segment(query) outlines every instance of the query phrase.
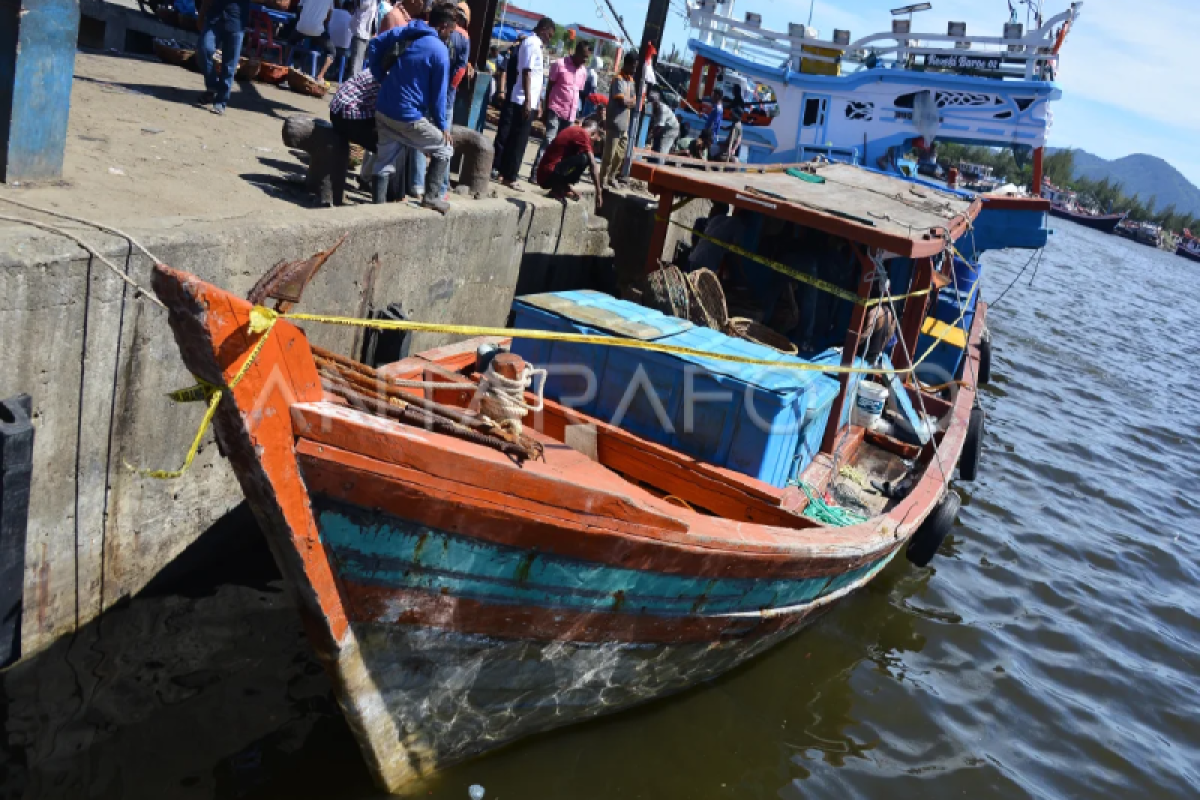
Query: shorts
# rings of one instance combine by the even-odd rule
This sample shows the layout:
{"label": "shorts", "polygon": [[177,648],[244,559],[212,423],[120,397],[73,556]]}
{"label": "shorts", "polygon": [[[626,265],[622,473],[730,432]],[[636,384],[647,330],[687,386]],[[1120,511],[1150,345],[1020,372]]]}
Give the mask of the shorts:
{"label": "shorts", "polygon": [[328,57],[332,58],[337,55],[337,50],[327,33],[323,33],[319,36],[309,36],[294,30],[287,43],[294,48],[303,45],[309,49],[318,52],[324,52]]}

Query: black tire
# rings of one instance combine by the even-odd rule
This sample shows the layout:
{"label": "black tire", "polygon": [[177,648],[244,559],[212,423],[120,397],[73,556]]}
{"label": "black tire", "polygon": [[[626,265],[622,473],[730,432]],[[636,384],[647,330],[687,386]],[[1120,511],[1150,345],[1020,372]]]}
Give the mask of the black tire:
{"label": "black tire", "polygon": [[980,386],[990,384],[993,360],[992,343],[990,332],[985,330],[981,338],[979,348],[979,361],[977,375],[977,380]]}
{"label": "black tire", "polygon": [[972,481],[976,479],[981,458],[984,433],[985,415],[983,409],[979,407],[974,407],[971,412],[967,433],[964,442],[963,449],[958,466],[960,479],[967,481]]}
{"label": "black tire", "polygon": [[923,567],[927,566],[937,552],[945,538],[955,523],[960,509],[961,503],[957,494],[951,490],[946,495],[938,506],[922,524],[909,542],[906,552],[907,559],[916,566]]}

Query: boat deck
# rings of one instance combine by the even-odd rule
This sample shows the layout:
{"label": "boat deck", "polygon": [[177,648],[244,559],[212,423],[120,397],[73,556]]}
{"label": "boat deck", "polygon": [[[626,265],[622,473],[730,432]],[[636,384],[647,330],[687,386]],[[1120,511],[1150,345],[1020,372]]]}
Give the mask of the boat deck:
{"label": "boat deck", "polygon": [[648,181],[652,191],[697,196],[787,219],[905,256],[925,256],[937,253],[948,231],[953,239],[978,213],[980,202],[856,166],[838,163],[813,163],[774,167],[764,172],[760,166],[718,172],[682,167],[658,166],[640,162],[635,165],[635,177]]}

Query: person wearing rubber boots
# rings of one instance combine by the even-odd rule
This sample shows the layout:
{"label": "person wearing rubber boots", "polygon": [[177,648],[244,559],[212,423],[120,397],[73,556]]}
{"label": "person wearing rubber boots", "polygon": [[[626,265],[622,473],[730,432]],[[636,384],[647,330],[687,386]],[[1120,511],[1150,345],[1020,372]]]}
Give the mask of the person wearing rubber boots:
{"label": "person wearing rubber boots", "polygon": [[380,35],[368,66],[381,85],[376,108],[378,143],[372,189],[374,203],[386,203],[388,182],[395,169],[395,159],[405,146],[425,153],[429,160],[421,206],[446,214],[450,205],[438,195],[448,172],[453,146],[446,103],[450,74],[450,59],[446,43],[457,26],[454,6],[438,5],[430,12],[428,22],[415,20],[405,27],[391,30]]}

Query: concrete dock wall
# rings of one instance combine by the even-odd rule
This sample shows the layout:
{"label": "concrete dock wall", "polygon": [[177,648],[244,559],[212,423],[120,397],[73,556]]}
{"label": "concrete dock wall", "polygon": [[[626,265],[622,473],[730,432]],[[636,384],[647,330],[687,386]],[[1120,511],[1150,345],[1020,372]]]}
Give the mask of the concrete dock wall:
{"label": "concrete dock wall", "polygon": [[[241,501],[240,488],[209,437],[185,478],[165,481],[141,477],[123,465],[172,469],[179,466],[203,413],[200,404],[174,405],[163,393],[194,383],[182,366],[163,312],[65,239],[6,225],[0,232],[0,398],[27,392],[33,397],[37,433],[28,537],[22,645],[26,656],[85,623],[118,600],[139,590],[203,531]],[[520,277],[522,292],[593,285],[612,271],[605,220],[589,216],[587,206],[532,197],[457,202],[447,218],[403,205],[346,207],[322,212],[300,210],[288,221],[183,222],[171,231],[145,235],[142,241],[164,261],[243,295],[274,262],[308,257],[349,232],[349,240],[329,261],[305,294],[301,310],[357,317],[364,306],[364,285],[374,254],[382,264],[373,291],[376,308],[398,301],[412,319],[454,323],[504,325]],[[69,225],[75,231],[148,286],[150,263],[118,238]],[[350,355],[355,337],[354,329],[312,324],[307,330],[314,343]],[[439,344],[438,338],[421,334],[412,345],[417,349]]]}

